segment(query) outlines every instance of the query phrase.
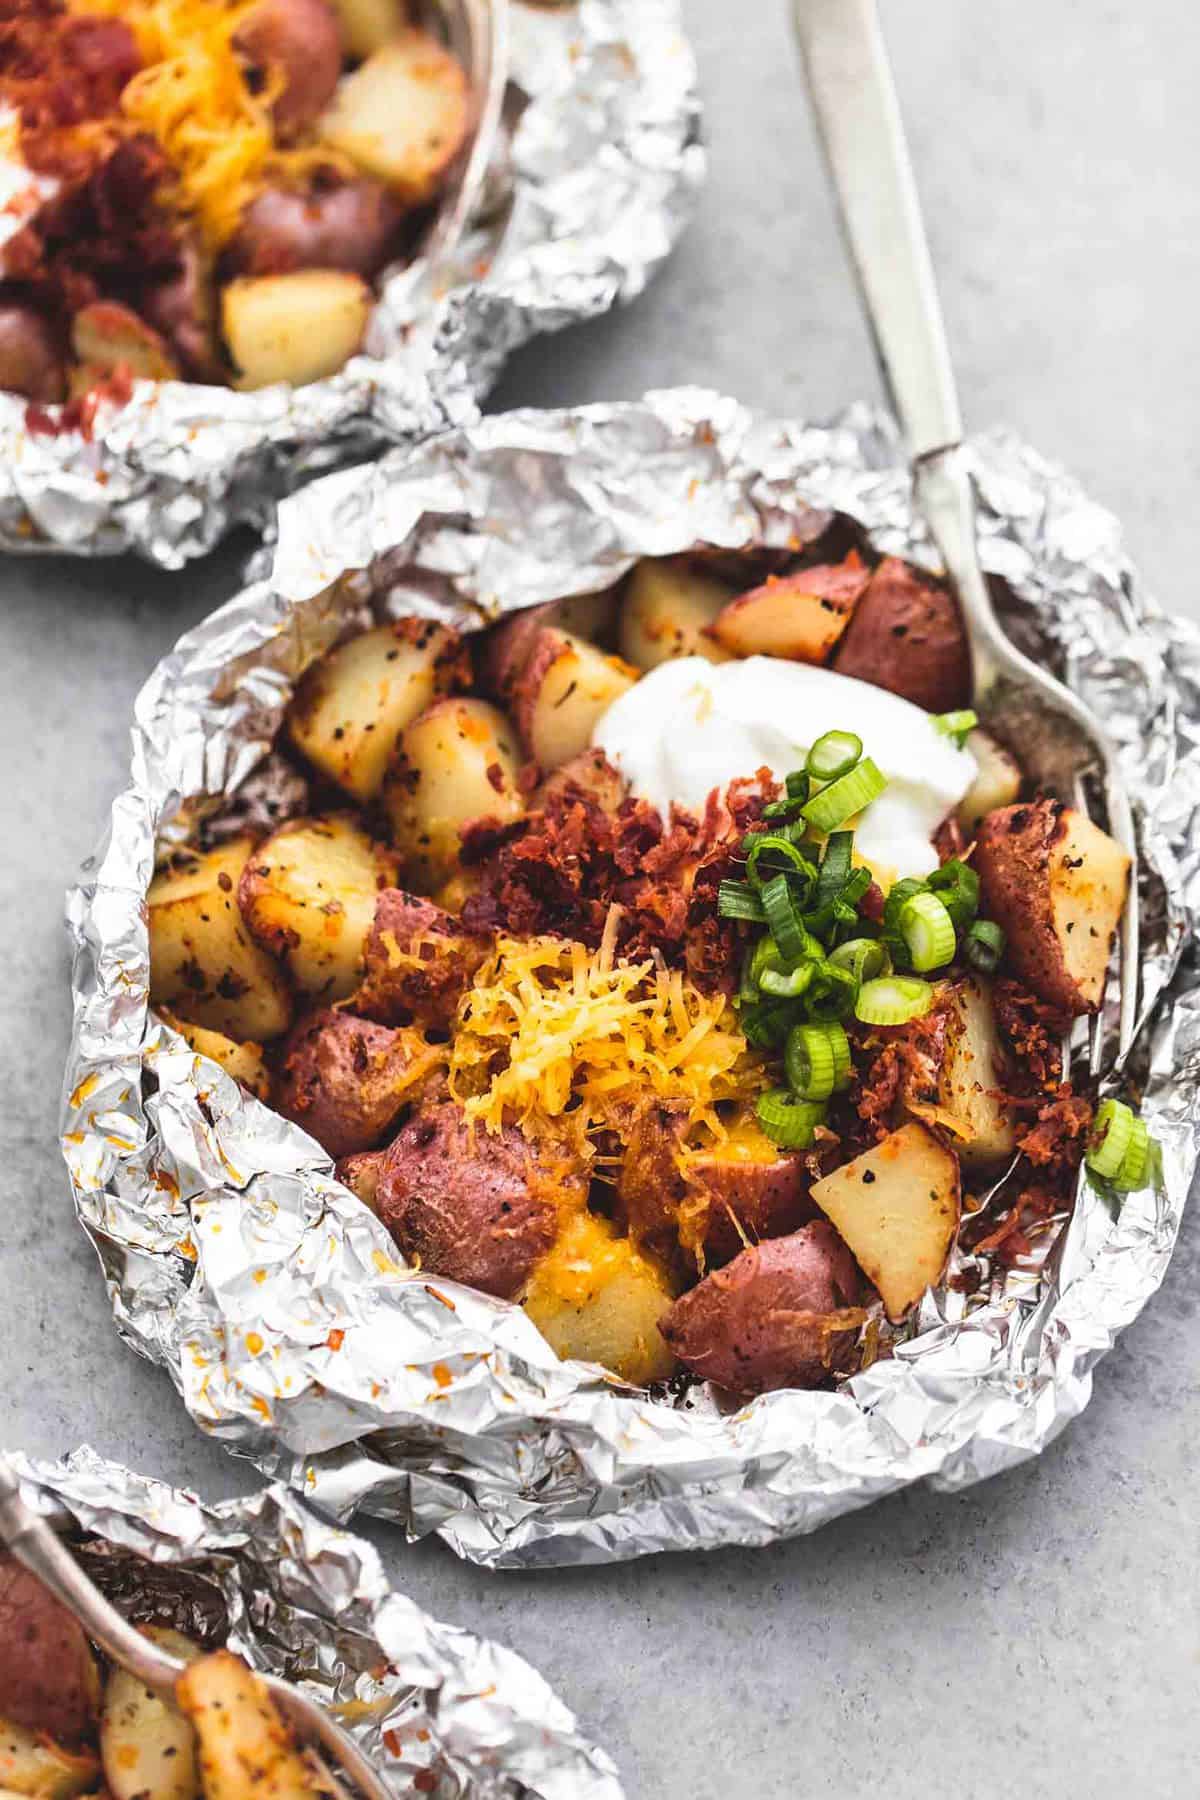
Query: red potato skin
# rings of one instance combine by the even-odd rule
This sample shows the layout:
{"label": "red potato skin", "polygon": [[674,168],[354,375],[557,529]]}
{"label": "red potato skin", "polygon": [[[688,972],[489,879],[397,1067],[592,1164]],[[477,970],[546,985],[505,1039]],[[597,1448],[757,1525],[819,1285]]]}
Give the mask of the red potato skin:
{"label": "red potato skin", "polygon": [[405,210],[382,182],[366,177],[297,191],[268,186],[251,202],[221,264],[229,273],[250,276],[274,275],[312,268],[342,269],[371,280],[393,255]]}
{"label": "red potato skin", "polygon": [[453,1101],[420,1111],[406,1124],[387,1151],[376,1189],[376,1211],[406,1258],[424,1270],[501,1298],[512,1299],[521,1294],[537,1262],[551,1247],[557,1234],[561,1203],[565,1198],[578,1208],[586,1202],[587,1182],[582,1170],[566,1162],[552,1173],[547,1169],[545,1146],[534,1149],[518,1129],[506,1128],[496,1135],[471,1127]]}
{"label": "red potato skin", "polygon": [[335,1176],[372,1210],[376,1210],[379,1183],[387,1151],[377,1150],[350,1154],[338,1160],[335,1167]]}
{"label": "red potato skin", "polygon": [[974,864],[981,882],[981,914],[995,921],[1007,934],[1006,964],[1039,998],[1071,1015],[1097,1010],[1087,1004],[1062,968],[1060,947],[1053,929],[1047,866],[1054,846],[1065,833],[1064,808],[1057,800],[1045,798],[993,811],[983,819],[977,831]]}
{"label": "red potato skin", "polygon": [[44,1732],[64,1746],[75,1746],[92,1730],[99,1687],[96,1665],[86,1638],[79,1624],[15,1558],[0,1553],[0,1706],[4,1717],[30,1731]]}
{"label": "red potato skin", "polygon": [[966,706],[971,698],[971,668],[967,642],[956,603],[946,588],[892,556],[877,565],[833,657],[835,670],[894,692],[930,712],[943,712]]}
{"label": "red potato skin", "polygon": [[[349,1004],[357,1015],[385,1024],[398,1025],[414,1022],[443,1030],[452,1022],[459,1001],[491,947],[489,937],[467,933],[458,919],[430,902],[399,889],[386,889],[380,894],[364,955],[364,980]],[[395,960],[398,955],[419,955],[420,968]]]}
{"label": "red potato skin", "polygon": [[539,626],[532,636],[526,657],[509,695],[513,721],[527,755],[532,756],[532,727],[535,708],[541,687],[553,665],[562,657],[571,653],[571,646],[562,631],[552,626]]}
{"label": "red potato skin", "polygon": [[618,770],[610,764],[602,749],[588,749],[563,764],[537,786],[530,796],[530,809],[545,809],[552,805],[566,806],[574,802],[585,802],[599,807],[600,811],[611,817],[616,814],[626,795],[626,785]]}
{"label": "red potato skin", "polygon": [[632,1118],[626,1131],[616,1190],[618,1213],[634,1243],[667,1257],[678,1248],[679,1211],[688,1198],[688,1186],[676,1161],[689,1114],[686,1108],[655,1104],[644,1108]]}
{"label": "red potato skin", "polygon": [[748,1239],[752,1244],[788,1234],[817,1214],[809,1195],[809,1177],[801,1157],[782,1152],[771,1163],[710,1161],[693,1161],[689,1170],[690,1186],[709,1198],[710,1208],[703,1241],[706,1263],[714,1266],[726,1263],[742,1252]]}
{"label": "red potato skin", "polygon": [[517,611],[491,628],[486,635],[481,658],[481,679],[486,691],[503,704],[510,701],[527,664],[540,631],[551,624],[556,614],[556,602],[550,601]]}
{"label": "red potato skin", "polygon": [[145,318],[159,332],[189,378],[200,382],[219,383],[228,377],[217,343],[213,300],[199,247],[192,241],[183,245],[178,271],[167,280],[145,292],[141,304]]}
{"label": "red potato skin", "polygon": [[706,1278],[676,1301],[660,1322],[660,1332],[676,1355],[694,1374],[738,1395],[747,1396],[783,1388],[806,1388],[822,1384],[851,1357],[858,1323],[843,1310],[858,1306],[861,1278],[853,1258],[836,1232],[825,1221],[814,1221],[795,1233],[742,1251],[732,1262]]}
{"label": "red potato skin", "polygon": [[316,119],[332,99],[342,70],[342,47],[335,14],[325,0],[263,0],[238,30],[234,44],[251,65],[269,75],[280,72],[284,84],[273,105],[274,124],[280,139],[288,139]]}
{"label": "red potato skin", "polygon": [[[732,598],[723,617],[734,607],[769,593],[775,598],[786,593],[816,599],[829,616],[831,633],[835,642],[841,634],[840,621],[852,615],[871,578],[871,573],[856,551],[851,551],[843,563],[814,565],[786,575],[769,577],[765,583]],[[724,643],[720,617],[708,633],[719,643]]]}
{"label": "red potato skin", "polygon": [[51,327],[42,317],[30,308],[17,304],[2,304],[0,308],[0,389],[19,394],[41,404],[60,403],[66,396],[65,364]]}
{"label": "red potato skin", "polygon": [[[311,1134],[334,1159],[381,1145],[402,1108],[419,1094],[419,1076],[414,1080],[415,1046],[411,1035],[331,1007],[311,1014],[297,1025],[286,1040],[275,1092],[276,1109]],[[431,1071],[438,1066],[436,1058],[430,1058]]]}

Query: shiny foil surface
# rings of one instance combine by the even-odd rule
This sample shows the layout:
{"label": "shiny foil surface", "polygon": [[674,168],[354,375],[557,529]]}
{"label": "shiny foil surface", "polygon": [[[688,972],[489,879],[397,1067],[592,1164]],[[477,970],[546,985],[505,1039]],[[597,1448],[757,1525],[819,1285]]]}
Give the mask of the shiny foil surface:
{"label": "shiny foil surface", "polygon": [[280,1483],[247,1497],[207,1506],[193,1494],[143,1477],[84,1448],[55,1465],[11,1458],[25,1502],[63,1532],[95,1583],[135,1623],[168,1624],[212,1648],[225,1642],[255,1669],[290,1680],[332,1709],[400,1795],[435,1800],[620,1800],[623,1793],[611,1760],[582,1737],[573,1716],[531,1666],[511,1651],[430,1617],[389,1585],[374,1547],[317,1517]]}
{"label": "shiny foil surface", "polygon": [[1004,582],[1008,629],[1083,695],[1117,740],[1141,835],[1144,1021],[1130,1072],[1162,1151],[1161,1180],[1118,1208],[1085,1184],[1069,1226],[1044,1238],[1037,1267],[1009,1277],[990,1272],[972,1300],[950,1287],[930,1295],[895,1353],[830,1392],[774,1392],[735,1408],[702,1386],[677,1399],[648,1398],[587,1365],[560,1363],[521,1309],[403,1269],[387,1231],[333,1176],[320,1147],[187,1047],[148,1011],[145,895],[157,853],[221,809],[254,822],[270,801],[301,811],[304,792],[269,752],[295,679],[337,636],[371,617],[419,612],[475,628],[511,608],[608,586],[638,558],[702,547],[786,546],[821,513],[848,514],[880,549],[931,563],[898,444],[883,417],[858,407],[827,427],[770,421],[710,392],[682,388],[629,404],[492,417],[365,470],[331,476],[283,506],[272,570],[179,642],[137,701],[131,785],[114,806],[110,833],[68,904],[75,951],[75,1022],[62,1139],[80,1217],[98,1251],[122,1336],[169,1372],[196,1424],[345,1518],[361,1506],[418,1534],[437,1531],[465,1557],[496,1566],[599,1560],[667,1549],[763,1543],[803,1531],[918,1479],[957,1489],[1034,1455],[1088,1403],[1094,1365],[1162,1282],[1200,1146],[1200,982],[1185,952],[1200,906],[1200,631],[1156,609],[1124,552],[1116,522],[1059,470],[1008,435],[974,441],[984,565]]}
{"label": "shiny foil surface", "polygon": [[[363,351],[335,376],[300,388],[278,385],[248,393],[180,381],[137,383],[127,404],[102,403],[87,430],[53,428],[63,408],[30,409],[22,397],[0,391],[0,548],[11,551],[56,550],[91,556],[133,550],[164,567],[175,568],[210,549],[235,522],[266,526],[279,496],[332,467],[471,419],[511,351],[537,333],[577,323],[639,293],[683,232],[704,175],[694,57],[683,35],[680,0],[580,0],[562,6],[510,0],[510,75],[504,123],[477,216],[452,256],[433,267],[419,261],[384,278]],[[35,199],[28,174],[0,160],[0,199],[13,220]]]}

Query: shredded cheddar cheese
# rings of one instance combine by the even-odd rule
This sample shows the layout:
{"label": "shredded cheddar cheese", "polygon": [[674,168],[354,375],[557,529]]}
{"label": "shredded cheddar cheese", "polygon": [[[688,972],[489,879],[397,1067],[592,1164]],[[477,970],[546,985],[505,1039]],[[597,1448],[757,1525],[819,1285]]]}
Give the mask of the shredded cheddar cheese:
{"label": "shredded cheddar cheese", "polygon": [[615,1123],[651,1096],[688,1105],[693,1126],[704,1126],[712,1141],[726,1136],[718,1104],[751,1098],[766,1085],[766,1077],[735,1026],[724,996],[704,994],[681,975],[649,960],[625,964],[612,961],[610,932],[598,950],[553,937],[501,938],[462,1001],[450,1054],[450,1088],[468,1115],[493,1132],[512,1122],[534,1135],[565,1115],[584,1133]]}
{"label": "shredded cheddar cheese", "polygon": [[258,94],[251,90],[244,61],[233,44],[238,29],[254,10],[258,0],[68,0],[73,12],[120,17],[133,29],[144,66],[127,84],[120,99],[123,118],[130,131],[148,133],[157,141],[174,169],[177,184],[169,203],[196,222],[207,248],[215,253],[233,234],[247,205],[267,180],[301,180],[317,167],[346,169],[345,159],[321,144],[282,150],[275,145],[270,108],[279,86],[276,76]]}

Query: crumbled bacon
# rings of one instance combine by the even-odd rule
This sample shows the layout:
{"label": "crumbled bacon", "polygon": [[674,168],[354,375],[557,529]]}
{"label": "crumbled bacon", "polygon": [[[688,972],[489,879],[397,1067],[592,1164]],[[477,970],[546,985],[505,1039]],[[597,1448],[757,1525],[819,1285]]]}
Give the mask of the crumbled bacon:
{"label": "crumbled bacon", "polygon": [[1018,1137],[1018,1147],[1030,1162],[1046,1171],[1051,1178],[1073,1174],[1081,1162],[1095,1110],[1089,1100],[1074,1093],[1067,1082],[1060,1087],[1054,1097],[1038,1108],[1036,1122]]}
{"label": "crumbled bacon", "polygon": [[86,122],[100,120],[113,113],[125,85],[141,64],[133,32],[121,19],[70,15],[61,0],[0,0],[0,83],[6,100],[21,114],[22,151],[27,164],[38,171],[76,178],[89,167],[92,153],[75,128]]}
{"label": "crumbled bacon", "polygon": [[869,1143],[882,1139],[894,1127],[896,1107],[936,1103],[947,1043],[947,1002],[938,1001],[925,1016],[897,1027],[877,1027],[855,1033],[856,1080],[846,1096],[858,1123],[854,1135],[858,1142]]}
{"label": "crumbled bacon", "polygon": [[993,985],[993,1002],[997,1026],[1017,1075],[1013,1096],[1018,1099],[1054,1089],[1061,1075],[1061,1043],[1070,1026],[1070,1019],[1064,1013],[1036,997],[1018,982],[1009,978],[998,978]]}

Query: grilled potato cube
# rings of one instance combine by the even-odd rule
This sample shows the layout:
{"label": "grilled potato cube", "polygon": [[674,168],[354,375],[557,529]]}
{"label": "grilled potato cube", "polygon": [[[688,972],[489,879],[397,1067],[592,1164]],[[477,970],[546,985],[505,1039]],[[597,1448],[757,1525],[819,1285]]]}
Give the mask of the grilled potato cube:
{"label": "grilled potato cube", "polygon": [[34,1732],[0,1717],[0,1792],[26,1796],[31,1800],[68,1800],[95,1787],[100,1771],[98,1759],[90,1750],[71,1751],[52,1741],[42,1732]]}
{"label": "grilled potato cube", "polygon": [[611,657],[585,641],[559,629],[545,628],[538,633],[527,662],[512,692],[516,724],[526,751],[544,773],[550,772],[588,748],[596,721],[636,680],[636,671],[617,657]]}
{"label": "grilled potato cube", "polygon": [[360,349],[373,302],[372,290],[360,276],[345,270],[305,269],[274,275],[236,278],[223,288],[221,303],[223,337],[238,373],[233,385],[244,392],[283,382],[299,387],[334,374]]}
{"label": "grilled potato cube", "polygon": [[729,652],[737,656],[768,655],[815,664],[825,663],[845,631],[854,610],[871,577],[856,552],[851,552],[842,564],[814,566],[786,576],[768,578],[768,582],[728,602],[712,625],[713,637]]}
{"label": "grilled potato cube", "polygon": [[597,1363],[626,1381],[638,1386],[670,1376],[675,1360],[658,1328],[658,1322],[671,1304],[675,1294],[660,1268],[639,1252],[628,1239],[617,1237],[605,1220],[584,1211],[569,1222],[557,1242],[536,1268],[523,1306],[559,1357]]}
{"label": "grilled potato cube", "polygon": [[521,817],[526,805],[517,784],[518,750],[515,735],[503,714],[488,702],[476,698],[448,697],[436,701],[402,732],[384,786],[383,797],[394,845],[401,857],[409,880],[428,893],[449,879],[456,869],[461,846],[460,827],[472,820],[488,817],[506,823]]}
{"label": "grilled potato cube", "polygon": [[998,1095],[1005,1082],[1005,1060],[994,1018],[990,983],[978,975],[945,984],[944,991],[947,1002],[945,1051],[940,1070],[936,1102],[909,1101],[907,1110],[928,1123],[942,1125],[952,1134],[959,1157],[967,1166],[988,1165],[1011,1156],[1016,1148],[1015,1120]]}
{"label": "grilled potato cube", "polygon": [[457,60],[429,34],[414,29],[379,48],[358,68],[342,79],[332,102],[316,128],[323,141],[368,174],[383,180],[403,199],[415,205],[430,198],[465,140],[471,115],[467,76]]}
{"label": "grilled potato cube", "polygon": [[[114,1667],[105,1686],[100,1723],[100,1746],[106,1784],[114,1800],[195,1800],[199,1792],[195,1732],[176,1705],[151,1691],[125,1669]],[[179,1633],[166,1628],[151,1626],[143,1628],[145,1635],[170,1654],[190,1663],[200,1654],[197,1646]]]}
{"label": "grilled potato cube", "polygon": [[208,852],[180,852],[155,875],[147,894],[152,1004],[168,1006],[182,1018],[239,1042],[268,1040],[288,1029],[293,1002],[286,977],[276,961],[250,936],[237,903],[239,881],[255,846],[252,837],[240,837]]}
{"label": "grilled potato cube", "polygon": [[730,654],[711,634],[710,628],[731,602],[730,588],[696,569],[684,558],[644,559],[632,573],[621,607],[619,639],[620,655],[640,670],[647,671],[667,660],[697,654],[712,662],[728,661]]}
{"label": "grilled potato cube", "polygon": [[972,836],[987,813],[1013,804],[1017,800],[1022,782],[1020,767],[1010,753],[984,730],[978,728],[967,734],[966,747],[976,760],[978,772],[957,810],[958,823]]}
{"label": "grilled potato cube", "polygon": [[395,862],[350,815],[334,814],[289,822],[259,845],[244,867],[237,896],[246,923],[255,939],[283,961],[297,989],[308,999],[328,1002],[345,998],[359,985],[365,942],[372,925],[378,892],[394,883]]}
{"label": "grilled potato cube", "polygon": [[89,386],[124,367],[132,377],[159,380],[176,379],[180,373],[161,335],[126,306],[110,301],[96,301],[82,308],[74,317],[71,334],[74,354],[86,372]]}
{"label": "grilled potato cube", "polygon": [[261,1044],[252,1042],[238,1043],[221,1033],[198,1026],[180,1017],[164,1006],[157,1008],[163,1021],[185,1039],[191,1049],[215,1062],[257,1097],[265,1100],[269,1098],[270,1082]]}
{"label": "grilled potato cube", "polygon": [[198,1741],[201,1782],[206,1800],[246,1800],[251,1792],[257,1800],[311,1800],[317,1788],[315,1773],[295,1746],[291,1732],[273,1704],[265,1686],[241,1660],[225,1649],[197,1658],[175,1684],[179,1706],[195,1728]]}

